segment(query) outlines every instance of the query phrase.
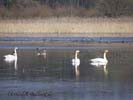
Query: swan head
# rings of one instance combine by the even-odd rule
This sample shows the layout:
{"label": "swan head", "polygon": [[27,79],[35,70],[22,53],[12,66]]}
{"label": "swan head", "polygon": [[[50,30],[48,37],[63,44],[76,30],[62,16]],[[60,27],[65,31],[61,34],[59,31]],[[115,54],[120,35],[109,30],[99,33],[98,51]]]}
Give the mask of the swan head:
{"label": "swan head", "polygon": [[78,50],[76,50],[77,55],[79,53],[81,52]]}
{"label": "swan head", "polygon": [[106,53],[107,53],[110,51],[108,50],[103,51]]}

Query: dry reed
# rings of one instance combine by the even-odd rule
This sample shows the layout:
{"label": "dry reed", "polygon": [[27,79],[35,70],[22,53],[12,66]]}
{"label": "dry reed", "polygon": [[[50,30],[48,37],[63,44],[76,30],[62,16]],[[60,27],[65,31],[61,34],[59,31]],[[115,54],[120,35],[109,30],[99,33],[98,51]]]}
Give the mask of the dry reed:
{"label": "dry reed", "polygon": [[74,18],[69,17],[66,17],[62,18],[55,18],[37,19],[30,19],[24,20],[26,19],[16,20],[0,20],[0,36],[7,36],[5,35],[12,36],[31,36],[29,35],[36,36],[92,36],[109,36],[132,37],[133,35],[133,19],[131,18],[118,18],[114,19],[102,18],[80,18],[78,17]]}

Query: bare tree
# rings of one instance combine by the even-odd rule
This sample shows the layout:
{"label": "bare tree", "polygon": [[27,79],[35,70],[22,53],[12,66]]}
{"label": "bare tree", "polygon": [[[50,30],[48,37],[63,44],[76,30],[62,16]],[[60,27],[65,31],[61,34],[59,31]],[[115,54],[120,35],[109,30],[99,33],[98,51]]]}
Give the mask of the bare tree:
{"label": "bare tree", "polygon": [[[131,2],[132,1],[130,0],[100,0],[100,5],[99,3],[100,8],[99,9],[102,14],[103,12],[103,15],[110,17],[115,17],[120,16],[125,14],[125,11],[126,13],[128,9],[126,8],[128,8],[130,4],[131,3],[133,3],[133,1]],[[130,3],[128,2],[130,1]]]}

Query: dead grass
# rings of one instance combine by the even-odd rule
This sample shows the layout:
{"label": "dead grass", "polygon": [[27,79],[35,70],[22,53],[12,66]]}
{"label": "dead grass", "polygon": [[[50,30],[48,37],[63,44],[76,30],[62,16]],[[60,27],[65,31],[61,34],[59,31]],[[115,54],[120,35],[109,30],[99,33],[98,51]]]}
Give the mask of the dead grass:
{"label": "dead grass", "polygon": [[78,18],[80,17],[74,18],[69,17],[66,17],[62,18],[54,18],[36,19],[30,19],[24,20],[26,19],[16,20],[0,20],[0,36],[92,36],[90,37],[97,36],[109,36],[132,37],[133,35],[133,19],[131,18],[118,18],[114,19],[102,18]]}

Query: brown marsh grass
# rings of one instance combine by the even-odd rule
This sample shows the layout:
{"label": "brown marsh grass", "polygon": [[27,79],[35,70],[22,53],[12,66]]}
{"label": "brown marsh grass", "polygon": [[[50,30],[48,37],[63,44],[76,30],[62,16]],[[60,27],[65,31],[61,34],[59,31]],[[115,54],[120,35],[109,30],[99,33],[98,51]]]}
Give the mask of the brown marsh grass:
{"label": "brown marsh grass", "polygon": [[111,36],[128,37],[132,37],[133,35],[133,19],[131,18],[88,18],[70,17],[56,18],[52,17],[54,18],[47,18],[43,19],[39,18],[35,19],[12,19],[0,20],[0,36],[71,36],[89,36],[93,37],[98,36]]}

